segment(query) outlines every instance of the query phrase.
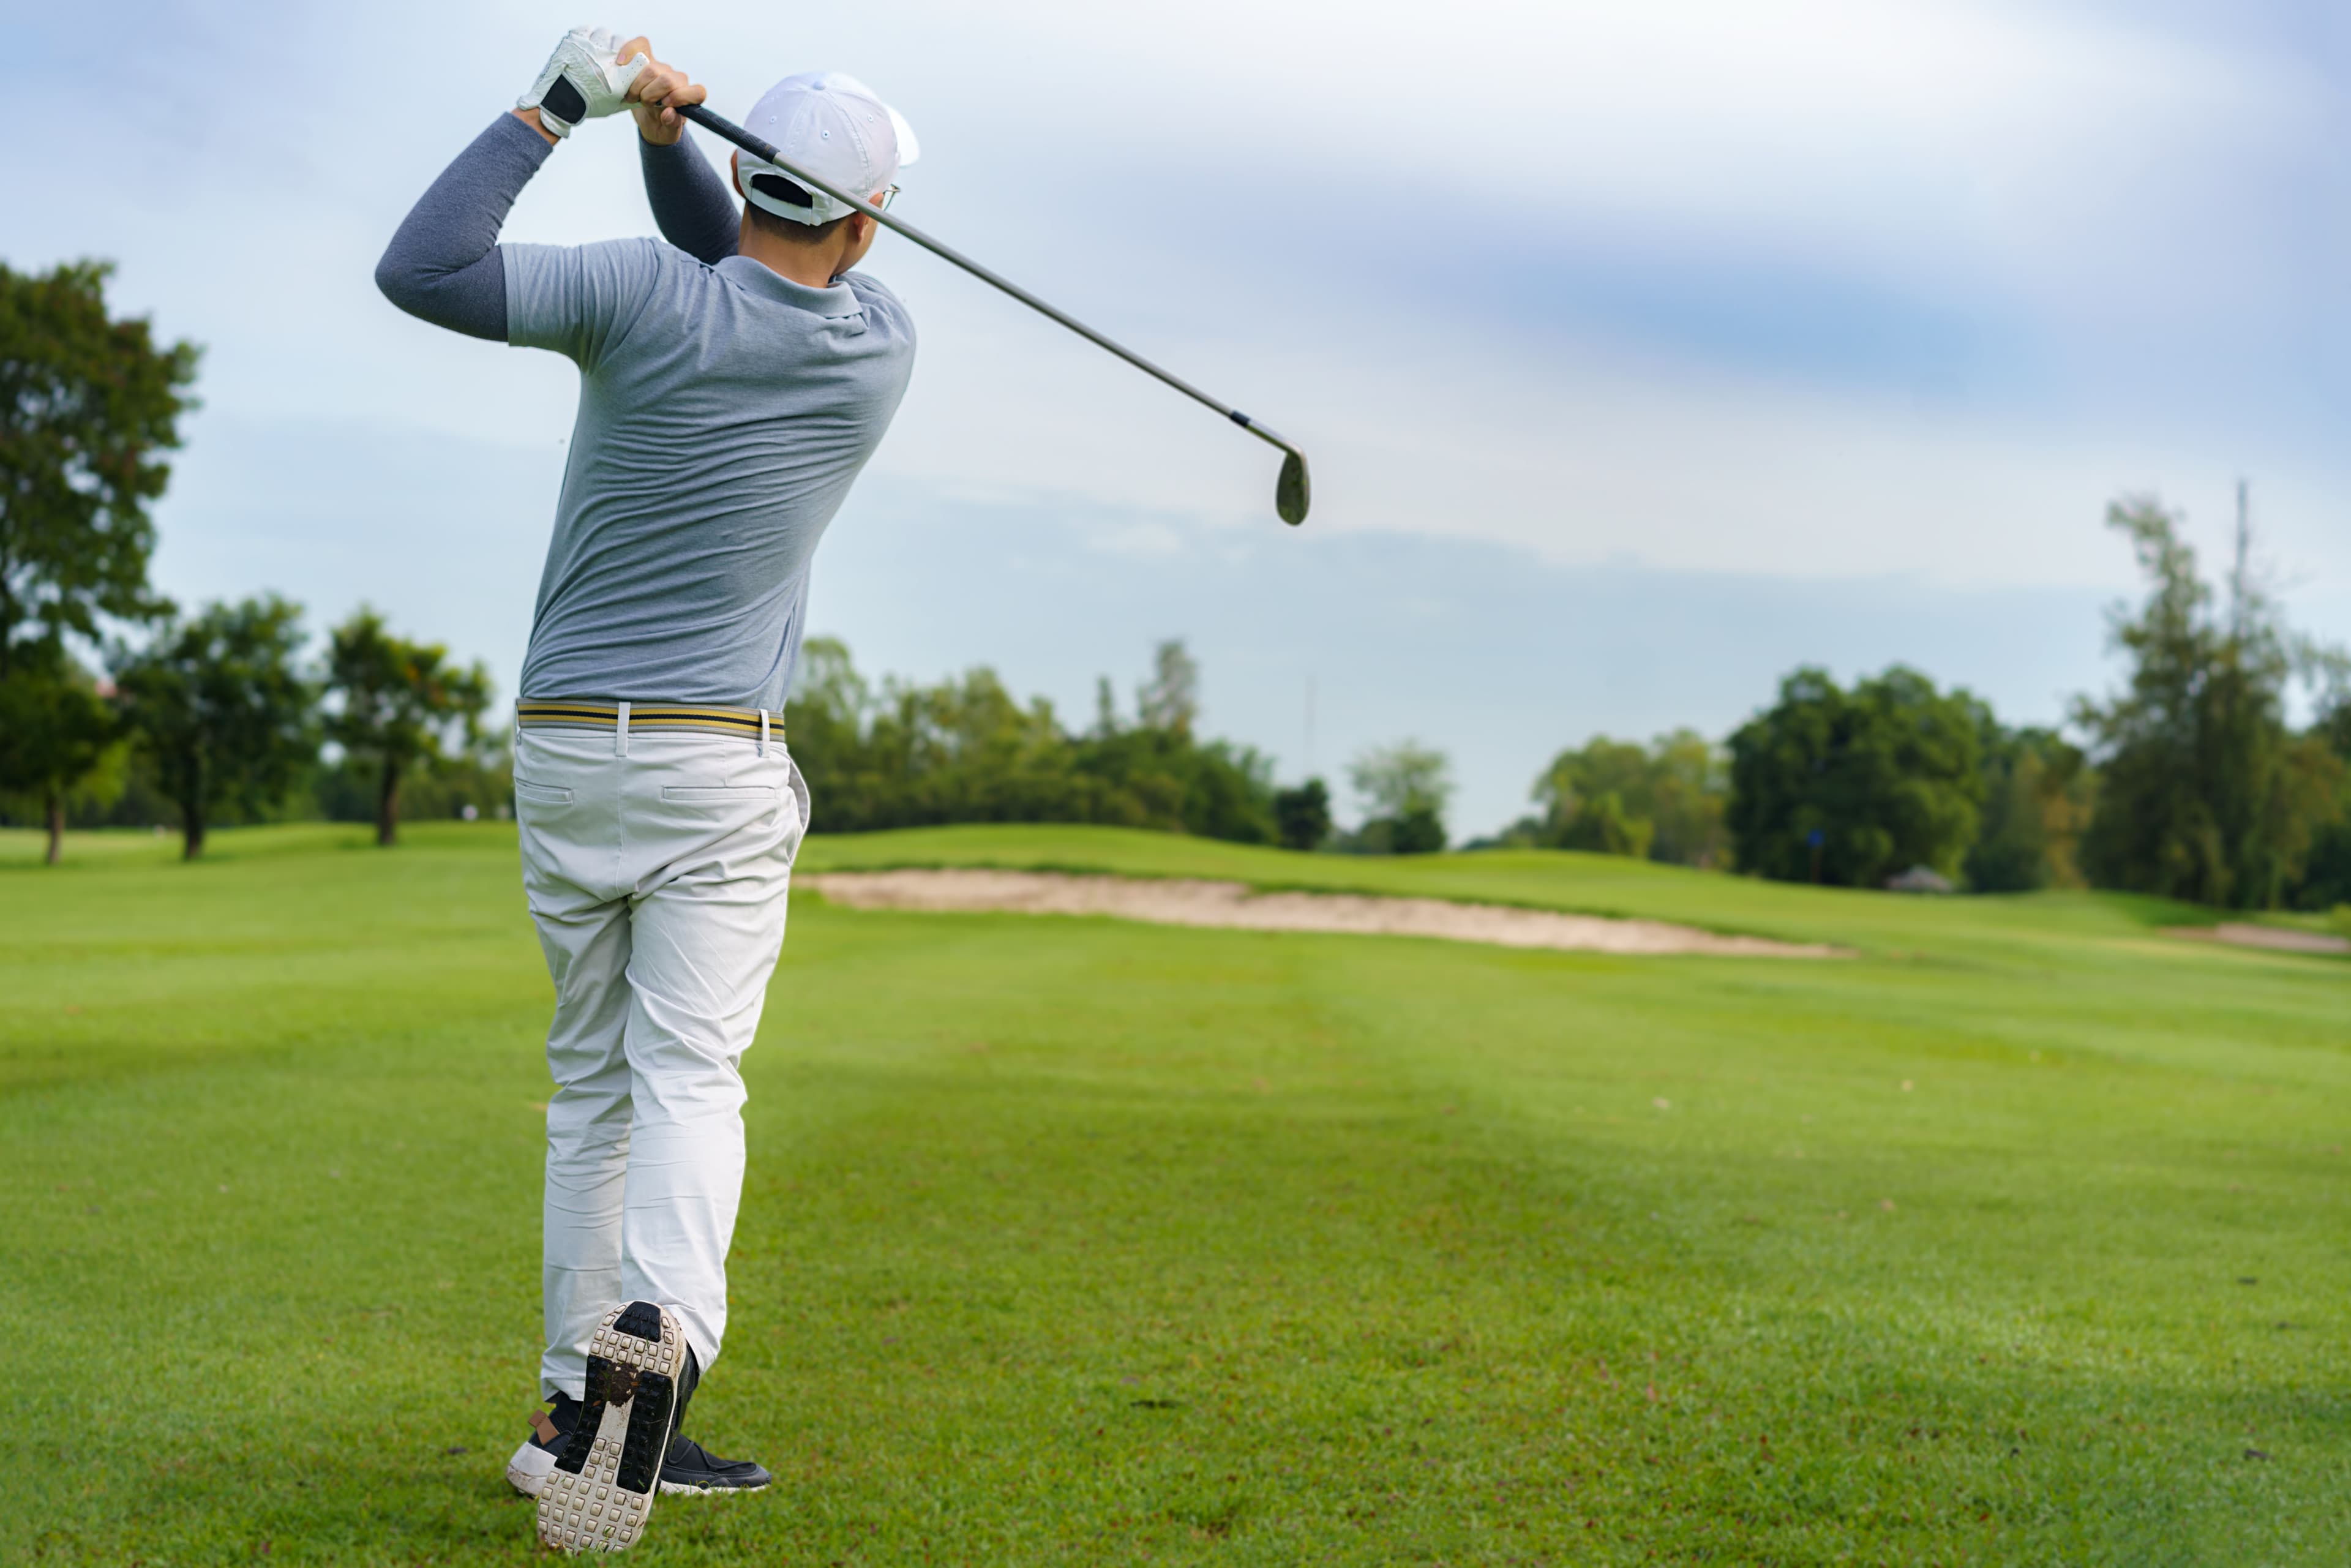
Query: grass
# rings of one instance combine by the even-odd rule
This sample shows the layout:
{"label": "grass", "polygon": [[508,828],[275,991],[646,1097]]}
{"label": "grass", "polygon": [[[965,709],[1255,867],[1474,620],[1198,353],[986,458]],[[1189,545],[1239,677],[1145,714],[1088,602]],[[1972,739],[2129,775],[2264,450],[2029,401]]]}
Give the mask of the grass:
{"label": "grass", "polygon": [[[2155,931],[2195,912],[2091,894],[1943,902],[1794,889],[1556,853],[1358,862],[1103,831],[1006,827],[812,841],[804,868],[928,862],[1082,867],[1462,897],[1647,915],[1857,947],[1852,962],[1633,959],[1401,940],[836,910],[803,894],[747,1072],[752,1164],[733,1266],[734,1327],[694,1422],[717,1449],[762,1457],[782,1483],[758,1499],[663,1503],[644,1563],[2339,1563],[2351,1557],[2346,1140],[2351,1140],[2351,964],[2174,942]],[[0,834],[0,1308],[14,1350],[0,1392],[0,1561],[496,1563],[531,1559],[529,1512],[497,1475],[533,1396],[544,978],[517,886],[511,829],[449,824],[382,853],[340,827],[236,831],[193,867],[150,837],[77,838],[53,872],[28,834]]]}

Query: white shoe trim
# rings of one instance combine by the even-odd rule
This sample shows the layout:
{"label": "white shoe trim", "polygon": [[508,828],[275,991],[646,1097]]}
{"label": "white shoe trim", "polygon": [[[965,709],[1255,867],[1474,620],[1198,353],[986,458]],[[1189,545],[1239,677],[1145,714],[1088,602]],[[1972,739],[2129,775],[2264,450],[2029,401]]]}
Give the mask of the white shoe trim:
{"label": "white shoe trim", "polygon": [[506,1469],[506,1479],[524,1496],[536,1497],[539,1494],[546,1476],[554,1469],[555,1455],[532,1441],[526,1440],[510,1459]]}
{"label": "white shoe trim", "polygon": [[713,1497],[747,1495],[766,1490],[765,1486],[752,1487],[705,1487],[665,1481],[658,1482],[660,1491],[666,1495],[690,1495]]}

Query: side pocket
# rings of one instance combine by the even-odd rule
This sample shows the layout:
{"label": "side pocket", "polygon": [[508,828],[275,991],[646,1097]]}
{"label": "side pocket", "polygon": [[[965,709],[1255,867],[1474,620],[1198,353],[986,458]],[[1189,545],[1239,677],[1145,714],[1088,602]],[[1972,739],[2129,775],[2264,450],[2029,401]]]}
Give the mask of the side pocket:
{"label": "side pocket", "polygon": [[812,829],[812,797],[801,771],[794,761],[787,758],[789,772],[789,786],[797,800],[803,836]]}
{"label": "side pocket", "polygon": [[515,792],[518,800],[525,800],[538,803],[554,805],[568,804],[573,800],[573,792],[570,789],[543,785],[517,778],[513,782]]}
{"label": "side pocket", "polygon": [[812,825],[812,800],[803,775],[788,752],[787,759],[789,788],[794,800],[799,823],[798,829],[791,838],[789,858],[796,862],[797,854]]}

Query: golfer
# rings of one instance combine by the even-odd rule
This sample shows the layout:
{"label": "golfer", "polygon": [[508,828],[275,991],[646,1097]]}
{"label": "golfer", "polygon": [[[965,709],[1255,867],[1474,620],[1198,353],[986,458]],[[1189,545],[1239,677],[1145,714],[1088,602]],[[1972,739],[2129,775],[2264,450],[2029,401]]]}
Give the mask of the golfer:
{"label": "golfer", "polygon": [[[649,41],[580,27],[567,36],[514,112],[501,114],[437,179],[398,229],[375,274],[402,310],[463,334],[564,354],[580,371],[578,410],[517,703],[515,784],[525,888],[555,988],[544,1205],[542,1410],[507,1475],[538,1500],[539,1535],[556,1548],[620,1550],[639,1539],[657,1492],[758,1490],[771,1479],[757,1462],[717,1458],[678,1431],[697,1383],[719,1359],[727,1321],[726,1268],[745,1168],[740,1056],[752,1041],[784,934],[789,872],[810,821],[810,798],[786,747],[782,716],[805,630],[810,561],[819,539],[889,425],[911,373],[914,333],[899,300],[855,267],[877,233],[872,219],[746,155],[733,164],[740,212],[675,113],[705,91],[653,57]],[[569,247],[495,243],[517,193],[580,123],[627,109],[635,120],[645,190],[662,235]],[[821,72],[786,78],[760,99],[746,123],[815,177],[883,204],[916,149],[905,123],[853,78]]]}

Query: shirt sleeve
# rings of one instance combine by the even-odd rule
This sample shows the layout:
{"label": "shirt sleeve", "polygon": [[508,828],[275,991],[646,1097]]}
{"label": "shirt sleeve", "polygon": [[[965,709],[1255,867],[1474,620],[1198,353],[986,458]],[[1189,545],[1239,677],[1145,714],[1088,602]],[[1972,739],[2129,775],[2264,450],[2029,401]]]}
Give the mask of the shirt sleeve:
{"label": "shirt sleeve", "polygon": [[643,237],[571,246],[512,244],[497,247],[504,261],[507,340],[515,346],[547,349],[571,358],[583,371],[592,371],[606,353],[624,338],[656,294],[664,256],[676,256],[658,240]]}
{"label": "shirt sleeve", "polygon": [[664,147],[638,137],[643,175],[649,204],[664,238],[707,266],[738,254],[739,213],[725,182],[692,144],[691,131],[682,133],[678,141]]}
{"label": "shirt sleeve", "polygon": [[538,133],[512,114],[501,113],[434,181],[397,229],[374,272],[379,289],[398,308],[433,324],[492,340],[507,338],[507,282],[495,241],[517,196],[553,150]]}

